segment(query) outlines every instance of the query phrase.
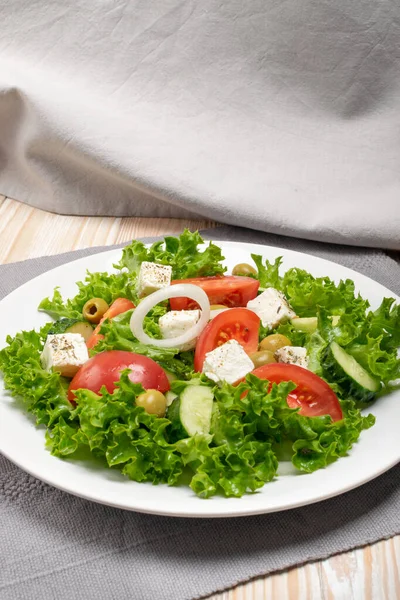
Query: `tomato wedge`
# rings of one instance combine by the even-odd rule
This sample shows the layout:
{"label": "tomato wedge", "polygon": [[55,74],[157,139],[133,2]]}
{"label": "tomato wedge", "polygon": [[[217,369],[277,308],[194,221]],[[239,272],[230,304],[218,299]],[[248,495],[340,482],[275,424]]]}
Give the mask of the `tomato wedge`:
{"label": "tomato wedge", "polygon": [[[172,280],[171,285],[182,283],[188,283],[199,286],[205,291],[212,305],[220,304],[229,307],[243,307],[247,305],[247,302],[253,299],[257,296],[259,285],[259,281],[250,277],[238,276],[212,276],[210,277],[194,278],[182,280]],[[188,298],[170,298],[170,305],[172,310],[189,310],[198,308],[198,304]]]}
{"label": "tomato wedge", "polygon": [[210,321],[204,329],[198,339],[196,346],[194,361],[194,370],[201,372],[206,354],[219,346],[232,339],[237,340],[243,347],[246,352],[250,354],[257,351],[258,347],[260,319],[253,311],[245,308],[232,308],[219,314]]}
{"label": "tomato wedge", "polygon": [[125,298],[117,298],[106,312],[100,322],[94,330],[93,333],[87,341],[86,344],[87,348],[90,349],[94,347],[101,339],[105,339],[103,335],[99,333],[102,324],[105,319],[111,319],[118,315],[124,313],[136,306],[129,300]]}
{"label": "tomato wedge", "polygon": [[299,414],[303,416],[312,417],[328,415],[332,418],[332,421],[340,421],[343,417],[342,410],[337,396],[326,382],[310,371],[299,366],[280,363],[272,363],[254,369],[252,373],[261,379],[269,380],[272,383],[279,383],[283,381],[292,381],[298,386],[288,395],[287,402],[290,408],[300,408]]}
{"label": "tomato wedge", "polygon": [[108,392],[112,393],[116,386],[116,382],[119,380],[121,371],[125,369],[132,369],[129,377],[133,382],[142,384],[145,389],[155,389],[164,393],[170,389],[170,385],[165,372],[156,362],[149,357],[126,351],[113,350],[100,353],[88,360],[80,369],[76,374],[69,385],[68,394],[68,400],[74,402],[75,396],[74,392],[78,389],[85,388],[97,393],[104,385]]}

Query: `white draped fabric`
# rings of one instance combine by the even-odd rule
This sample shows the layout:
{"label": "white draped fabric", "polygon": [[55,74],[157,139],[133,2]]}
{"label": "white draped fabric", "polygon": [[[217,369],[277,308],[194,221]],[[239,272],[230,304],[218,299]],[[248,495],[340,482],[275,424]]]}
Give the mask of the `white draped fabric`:
{"label": "white draped fabric", "polygon": [[66,214],[186,217],[195,214],[234,224],[287,235],[325,241],[400,249],[400,3],[390,0],[1,0],[0,5],[0,192],[40,208]]}

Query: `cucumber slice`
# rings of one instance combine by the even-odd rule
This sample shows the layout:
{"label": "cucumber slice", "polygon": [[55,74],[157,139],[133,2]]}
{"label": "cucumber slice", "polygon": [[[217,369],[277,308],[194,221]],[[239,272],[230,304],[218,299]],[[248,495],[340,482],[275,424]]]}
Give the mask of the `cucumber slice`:
{"label": "cucumber slice", "polygon": [[[291,324],[293,328],[301,332],[308,333],[312,333],[317,330],[318,324],[318,317],[306,317],[302,318],[298,317],[291,320]],[[339,323],[340,316],[334,314],[331,318],[333,327]]]}
{"label": "cucumber slice", "polygon": [[66,329],[78,322],[78,320],[77,319],[67,318],[61,318],[59,319],[53,323],[52,327],[49,329],[48,333],[49,335],[54,334],[58,334],[65,333]]}
{"label": "cucumber slice", "polygon": [[317,317],[308,317],[302,318],[298,317],[291,320],[291,324],[293,328],[301,332],[308,333],[312,333],[316,330],[318,325],[318,321]]}
{"label": "cucumber slice", "polygon": [[380,388],[380,382],[375,379],[349,354],[341,347],[336,342],[332,342],[329,347],[324,362],[325,367],[335,378],[350,395],[363,401],[367,401],[371,400]]}
{"label": "cucumber slice", "polygon": [[192,437],[196,434],[206,434],[210,432],[212,410],[214,397],[211,389],[203,385],[188,385],[181,394],[180,397],[174,400],[168,410],[167,416],[171,421],[173,429],[178,438]]}
{"label": "cucumber slice", "polygon": [[60,318],[54,323],[48,333],[49,334],[75,333],[79,333],[84,337],[85,341],[91,336],[93,332],[93,328],[88,322],[77,319],[67,318]]}

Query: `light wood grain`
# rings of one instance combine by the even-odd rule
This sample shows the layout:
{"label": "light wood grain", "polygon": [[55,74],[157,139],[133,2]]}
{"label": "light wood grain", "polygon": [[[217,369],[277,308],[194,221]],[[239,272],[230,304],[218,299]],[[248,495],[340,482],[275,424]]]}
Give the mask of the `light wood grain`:
{"label": "light wood grain", "polygon": [[[400,535],[391,539],[329,558],[255,580],[219,594],[213,595],[209,600],[396,600],[400,600]],[[216,226],[213,222],[170,219],[71,217],[53,215],[0,196],[0,263],[11,262],[42,255],[49,255],[80,248],[124,242],[136,237],[173,233],[179,233],[185,226],[192,229]]]}
{"label": "light wood grain", "polygon": [[95,217],[74,217],[58,215],[39,210],[7,198],[0,203],[0,262],[5,263],[19,261],[23,259],[60,253],[81,248],[122,243],[134,238],[169,233],[179,233],[186,227],[193,229],[198,229],[216,226],[212,221],[203,220],[160,219]]}
{"label": "light wood grain", "polygon": [[208,600],[367,600],[400,600],[400,580],[399,576],[400,554],[400,536],[396,536],[390,539],[378,542],[369,546],[331,557],[322,561],[312,562],[305,565],[265,577],[240,585],[233,589],[212,596]]}

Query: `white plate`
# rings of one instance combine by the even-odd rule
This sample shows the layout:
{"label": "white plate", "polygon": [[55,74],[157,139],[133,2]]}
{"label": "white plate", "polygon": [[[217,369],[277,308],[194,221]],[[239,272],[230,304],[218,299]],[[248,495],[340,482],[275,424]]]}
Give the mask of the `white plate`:
{"label": "white plate", "polygon": [[[376,425],[363,433],[347,457],[342,458],[325,469],[306,475],[295,473],[284,464],[280,476],[256,493],[246,495],[240,499],[216,497],[206,500],[199,499],[189,488],[146,484],[133,482],[111,469],[100,468],[94,464],[54,458],[44,447],[44,429],[34,427],[31,419],[4,390],[0,379],[0,452],[30,474],[60,489],[93,501],[125,509],[156,514],[191,517],[228,517],[273,512],[305,505],[339,495],[376,477],[400,461],[400,452],[398,442],[398,424],[400,420],[400,391],[380,399],[369,409],[376,417]],[[77,260],[52,270],[26,283],[0,302],[0,313],[3,317],[0,326],[0,347],[4,347],[6,335],[39,327],[49,319],[44,315],[35,309],[42,298],[52,294],[54,287],[60,286],[63,296],[73,296],[76,292],[75,282],[84,279],[86,271],[113,271],[112,264],[119,260],[121,250],[112,250]],[[250,253],[258,253],[271,260],[281,254],[284,259],[283,268],[300,267],[317,276],[329,276],[336,281],[345,278],[353,279],[357,289],[376,309],[384,296],[395,296],[392,292],[367,277],[337,264],[307,255],[282,249],[242,243],[216,242],[222,247],[228,268],[249,259]]]}

